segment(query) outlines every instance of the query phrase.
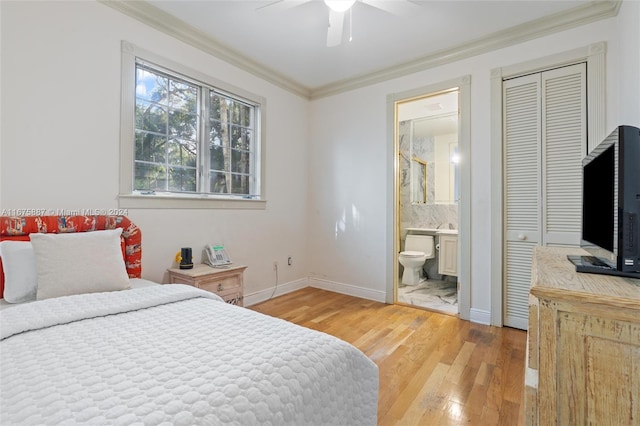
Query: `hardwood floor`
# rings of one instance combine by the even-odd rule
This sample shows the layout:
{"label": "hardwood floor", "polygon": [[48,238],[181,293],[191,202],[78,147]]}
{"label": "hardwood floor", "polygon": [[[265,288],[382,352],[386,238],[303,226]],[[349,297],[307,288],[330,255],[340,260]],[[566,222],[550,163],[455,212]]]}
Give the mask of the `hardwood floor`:
{"label": "hardwood floor", "polygon": [[317,289],[307,288],[249,307],[254,310],[336,336],[358,347],[378,365],[380,380],[378,415],[378,425],[523,425],[523,381],[526,344],[526,332],[519,330],[486,326],[460,320],[455,317],[397,305],[389,305]]}

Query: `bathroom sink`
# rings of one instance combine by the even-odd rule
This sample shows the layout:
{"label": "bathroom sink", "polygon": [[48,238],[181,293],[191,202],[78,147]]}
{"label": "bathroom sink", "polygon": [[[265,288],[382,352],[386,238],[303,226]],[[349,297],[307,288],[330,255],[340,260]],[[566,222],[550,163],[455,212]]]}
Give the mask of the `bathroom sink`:
{"label": "bathroom sink", "polygon": [[434,235],[441,230],[434,228],[421,228],[413,227],[409,227],[405,229],[410,232],[419,232],[426,233]]}
{"label": "bathroom sink", "polygon": [[441,235],[445,234],[452,235],[456,235],[458,234],[458,230],[447,229],[429,228],[428,228],[409,227],[405,229],[409,232],[417,232],[424,233],[432,235]]}

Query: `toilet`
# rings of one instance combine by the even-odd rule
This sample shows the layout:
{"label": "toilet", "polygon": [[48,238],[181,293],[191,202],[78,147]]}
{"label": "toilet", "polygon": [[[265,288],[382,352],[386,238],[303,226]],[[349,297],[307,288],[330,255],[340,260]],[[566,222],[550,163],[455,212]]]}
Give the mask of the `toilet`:
{"label": "toilet", "polygon": [[405,243],[405,251],[400,252],[399,257],[400,264],[405,268],[402,277],[402,284],[407,285],[416,285],[420,283],[421,279],[421,270],[426,260],[435,257],[434,252],[434,236],[418,235],[409,234],[406,238]]}

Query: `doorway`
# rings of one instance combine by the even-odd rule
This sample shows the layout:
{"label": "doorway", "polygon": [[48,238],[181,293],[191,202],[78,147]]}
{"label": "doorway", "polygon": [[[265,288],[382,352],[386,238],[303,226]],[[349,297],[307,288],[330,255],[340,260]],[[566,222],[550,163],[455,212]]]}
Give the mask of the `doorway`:
{"label": "doorway", "polygon": [[[469,76],[388,96],[389,126],[392,130],[390,136],[389,162],[392,173],[390,180],[393,184],[388,198],[392,207],[389,224],[388,267],[387,303],[403,304],[459,316],[463,319],[469,319],[470,291],[470,250],[469,237],[470,219],[469,106]],[[425,263],[420,257],[417,264],[405,261],[406,254],[399,255],[403,251],[411,250],[417,240]],[[406,277],[405,270],[409,271],[410,278]]]}
{"label": "doorway", "polygon": [[[397,114],[399,161],[400,268],[395,298],[398,303],[454,315],[458,315],[457,248],[459,185],[458,150],[458,103],[459,91],[456,87],[441,93],[436,93],[398,103]],[[453,244],[448,254],[441,250],[442,238],[453,238]],[[445,256],[453,257],[450,269],[445,275]],[[410,251],[425,252],[424,256],[406,255]],[[422,246],[413,246],[412,241],[425,242]],[[407,263],[421,263],[419,267],[408,266]]]}

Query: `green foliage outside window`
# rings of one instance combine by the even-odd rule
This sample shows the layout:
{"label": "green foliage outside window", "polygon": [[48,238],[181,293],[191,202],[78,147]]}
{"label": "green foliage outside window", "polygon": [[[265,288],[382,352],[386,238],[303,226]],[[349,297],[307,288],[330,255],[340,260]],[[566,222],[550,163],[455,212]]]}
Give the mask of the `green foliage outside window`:
{"label": "green foliage outside window", "polygon": [[[136,64],[134,190],[145,192],[209,193],[251,196],[253,183],[256,177],[253,164],[255,160],[254,137],[255,107],[216,92],[211,88],[188,82],[141,64]],[[200,120],[200,111],[208,115],[203,132]],[[204,172],[199,180],[198,171],[201,164]],[[200,135],[204,133],[208,137],[204,142]]]}

